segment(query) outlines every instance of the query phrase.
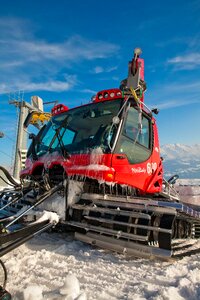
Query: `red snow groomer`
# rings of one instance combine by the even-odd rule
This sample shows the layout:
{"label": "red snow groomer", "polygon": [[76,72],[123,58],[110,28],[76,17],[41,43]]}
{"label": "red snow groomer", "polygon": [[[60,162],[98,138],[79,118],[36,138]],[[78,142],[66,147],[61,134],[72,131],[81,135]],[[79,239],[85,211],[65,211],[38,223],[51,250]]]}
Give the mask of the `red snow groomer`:
{"label": "red snow groomer", "polygon": [[[0,236],[1,247],[0,252],[1,256],[22,243],[36,234],[58,223],[62,230],[70,229],[75,232],[75,238],[94,245],[135,256],[146,257],[169,257],[173,255],[172,239],[183,239],[195,236],[195,231],[200,223],[200,212],[189,207],[182,203],[173,187],[177,175],[166,181],[163,177],[163,169],[156,122],[154,116],[158,111],[148,109],[144,102],[144,93],[146,89],[144,78],[144,61],[139,57],[141,53],[140,49],[136,49],[132,60],[129,64],[128,77],[121,82],[120,88],[99,91],[90,103],[71,109],[63,105],[59,104],[52,109],[52,116],[50,120],[39,132],[37,136],[32,135],[32,142],[27,155],[26,167],[21,173],[21,182],[18,183],[4,170],[8,180],[14,185],[14,189],[4,190],[1,195],[1,216],[2,232]],[[57,214],[57,218],[52,217],[52,211]]]}

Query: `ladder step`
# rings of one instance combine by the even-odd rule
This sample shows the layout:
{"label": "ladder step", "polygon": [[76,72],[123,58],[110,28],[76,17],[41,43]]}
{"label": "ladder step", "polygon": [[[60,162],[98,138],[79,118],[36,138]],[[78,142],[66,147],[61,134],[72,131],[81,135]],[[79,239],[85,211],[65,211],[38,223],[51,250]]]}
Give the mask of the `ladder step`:
{"label": "ladder step", "polygon": [[[161,214],[165,213],[169,215],[176,215],[177,213],[176,209],[174,208],[153,206],[148,204],[148,201],[145,202],[147,203],[140,204],[128,203],[130,202],[124,203],[120,203],[116,201],[104,200],[98,200],[94,199],[93,201],[92,199],[92,203],[98,206],[98,205],[102,205],[103,202],[104,206],[115,207],[115,208],[119,206],[121,208],[140,211],[152,212],[156,213]],[[82,200],[82,197],[81,198]]]}
{"label": "ladder step", "polygon": [[125,226],[133,228],[138,228],[148,230],[159,232],[163,232],[165,233],[172,234],[172,230],[170,229],[166,229],[158,227],[152,226],[148,226],[139,224],[135,224],[123,222],[112,220],[104,218],[97,218],[89,216],[84,216],[84,218],[90,220],[97,221],[101,223],[113,224]]}
{"label": "ladder step", "polygon": [[65,222],[65,224],[75,227],[82,228],[86,230],[87,231],[94,231],[103,234],[112,235],[110,236],[115,236],[118,238],[123,238],[135,240],[142,241],[148,241],[148,236],[139,235],[126,233],[126,232],[119,231],[101,227],[92,225],[85,223],[78,222],[72,221],[67,221],[69,222]]}
{"label": "ladder step", "polygon": [[104,213],[112,215],[118,215],[127,216],[135,218],[140,218],[150,220],[151,218],[151,216],[147,214],[138,212],[127,211],[116,208],[112,209],[110,208],[106,208],[94,206],[90,206],[84,205],[75,204],[71,206],[73,209],[77,209],[91,211]]}

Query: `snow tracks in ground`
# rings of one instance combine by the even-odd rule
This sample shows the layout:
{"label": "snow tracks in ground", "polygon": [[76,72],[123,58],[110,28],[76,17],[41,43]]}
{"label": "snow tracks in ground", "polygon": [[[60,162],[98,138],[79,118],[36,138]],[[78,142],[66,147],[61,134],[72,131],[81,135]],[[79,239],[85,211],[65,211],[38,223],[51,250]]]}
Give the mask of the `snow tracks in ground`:
{"label": "snow tracks in ground", "polygon": [[117,299],[124,300],[140,300],[145,299],[158,300],[167,299],[179,300],[186,299],[195,300],[200,299],[200,254],[196,254],[176,261],[167,262],[155,261],[151,261],[144,259],[127,259],[122,255],[114,254],[93,248],[78,241],[74,241],[71,237],[56,233],[50,234],[45,233],[40,236],[35,238],[29,242],[3,257],[3,261],[5,262],[8,269],[8,283],[7,288],[12,294],[14,300],[40,300],[44,299],[55,300],[113,300]]}

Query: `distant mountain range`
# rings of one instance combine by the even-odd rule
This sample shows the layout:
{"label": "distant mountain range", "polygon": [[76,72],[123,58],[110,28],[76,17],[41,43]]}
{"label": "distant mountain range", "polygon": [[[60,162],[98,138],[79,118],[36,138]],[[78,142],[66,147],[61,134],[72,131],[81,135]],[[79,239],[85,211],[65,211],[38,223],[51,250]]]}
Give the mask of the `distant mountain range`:
{"label": "distant mountain range", "polygon": [[200,144],[196,144],[191,146],[187,145],[179,144],[168,144],[161,146],[161,154],[164,159],[163,163],[164,165],[164,169],[165,177],[169,177],[175,174],[178,174],[180,178],[185,178],[189,179],[200,178]]}

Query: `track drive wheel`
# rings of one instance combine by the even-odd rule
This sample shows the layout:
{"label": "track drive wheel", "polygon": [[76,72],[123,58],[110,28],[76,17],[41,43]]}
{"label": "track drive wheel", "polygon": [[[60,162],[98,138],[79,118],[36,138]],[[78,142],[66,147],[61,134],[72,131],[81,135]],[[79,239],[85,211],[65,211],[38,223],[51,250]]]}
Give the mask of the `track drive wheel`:
{"label": "track drive wheel", "polygon": [[[158,237],[158,239],[159,247],[163,249],[170,250],[171,250],[171,246],[172,234],[169,233],[161,232],[159,232]],[[160,223],[160,227],[166,229],[172,230],[172,231],[172,233],[173,233],[172,227],[173,229],[173,225],[175,216],[173,215],[163,215],[161,218]]]}

